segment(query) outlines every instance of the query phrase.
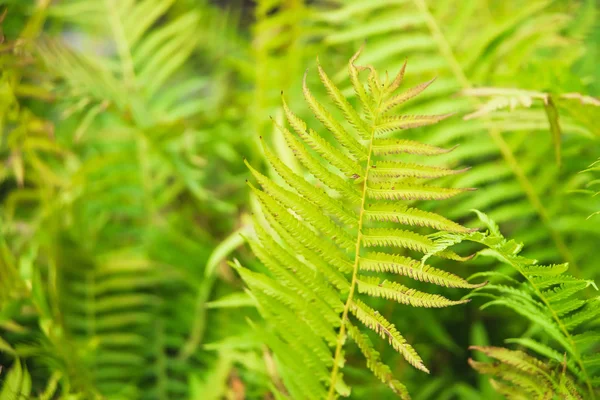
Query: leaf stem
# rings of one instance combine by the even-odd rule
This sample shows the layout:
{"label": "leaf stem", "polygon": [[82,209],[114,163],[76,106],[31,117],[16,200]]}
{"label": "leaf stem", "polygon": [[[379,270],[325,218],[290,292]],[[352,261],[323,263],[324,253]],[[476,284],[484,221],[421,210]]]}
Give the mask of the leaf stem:
{"label": "leaf stem", "polygon": [[[341,324],[337,338],[337,342],[330,381],[330,386],[328,395],[328,399],[335,399],[335,387],[338,376],[339,368],[339,364],[342,363],[341,355],[343,345],[345,341],[346,327],[346,322],[348,318],[348,314],[357,283],[357,276],[362,237],[362,231],[367,191],[368,178],[371,165],[372,150],[375,133],[375,122],[377,119],[377,113],[375,112],[372,119],[372,124],[364,178],[361,197],[361,203],[358,221],[358,230],[355,248],[354,262],[351,283],[348,295],[341,318]],[[381,95],[377,105],[379,106],[381,102]]]}

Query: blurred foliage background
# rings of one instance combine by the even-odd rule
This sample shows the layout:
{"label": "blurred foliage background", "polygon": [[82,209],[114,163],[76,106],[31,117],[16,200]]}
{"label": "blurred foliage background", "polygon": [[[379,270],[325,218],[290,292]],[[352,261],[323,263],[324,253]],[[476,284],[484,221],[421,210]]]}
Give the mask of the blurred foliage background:
{"label": "blurred foliage background", "polygon": [[[600,226],[597,168],[587,168],[600,157],[600,129],[598,123],[600,25],[596,0],[469,1],[433,0],[279,0],[237,1],[179,0],[0,0],[1,23],[0,65],[0,398],[81,399],[269,399],[279,380],[272,356],[250,323],[262,324],[241,282],[226,261],[235,257],[251,268],[262,268],[242,243],[254,205],[244,181],[250,176],[243,162],[264,165],[258,137],[263,136],[290,166],[298,166],[270,121],[282,119],[280,92],[301,116],[314,121],[302,100],[301,81],[305,68],[315,69],[316,56],[341,87],[350,89],[344,73],[348,58],[365,42],[363,62],[394,74],[408,58],[407,87],[437,76],[437,82],[408,109],[413,113],[457,112],[449,122],[415,132],[421,142],[447,147],[461,145],[442,159],[449,166],[473,166],[467,175],[449,178],[450,185],[479,187],[479,191],[435,207],[438,212],[468,225],[473,218],[470,209],[481,209],[498,222],[506,235],[524,242],[529,256],[545,263],[569,262],[571,274],[592,280],[600,275],[597,254]],[[497,399],[485,378],[477,375],[467,364],[469,345],[502,344],[504,339],[531,334],[531,323],[506,310],[478,309],[478,300],[466,306],[435,311],[398,307],[380,307],[416,347],[432,370],[430,376],[409,368],[399,356],[383,346],[379,350],[416,399]],[[352,398],[388,398],[392,393],[356,364],[350,351],[346,375],[353,384]],[[453,271],[463,276],[494,266],[489,260]]]}

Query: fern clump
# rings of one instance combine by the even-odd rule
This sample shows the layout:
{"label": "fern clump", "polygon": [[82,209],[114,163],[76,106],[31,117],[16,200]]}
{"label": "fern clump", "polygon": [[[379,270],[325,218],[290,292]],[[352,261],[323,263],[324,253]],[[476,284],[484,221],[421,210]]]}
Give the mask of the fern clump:
{"label": "fern clump", "polygon": [[[381,277],[384,272],[452,288],[468,288],[479,287],[455,275],[422,263],[411,257],[414,252],[432,253],[441,258],[460,261],[466,259],[447,249],[436,251],[440,244],[410,227],[423,227],[463,234],[470,230],[440,215],[412,207],[415,200],[444,200],[468,190],[437,186],[430,181],[463,171],[401,161],[403,153],[429,157],[451,151],[397,136],[403,130],[437,123],[450,115],[398,115],[393,113],[396,108],[425,90],[432,80],[397,94],[404,76],[406,63],[393,80],[382,80],[374,67],[355,65],[360,50],[349,61],[349,77],[363,112],[357,111],[318,64],[318,75],[332,101],[343,114],[345,121],[338,121],[313,94],[304,80],[303,93],[310,109],[333,137],[333,141],[313,130],[283,102],[285,116],[294,133],[280,124],[276,126],[302,165],[319,183],[315,184],[294,171],[264,145],[265,157],[285,184],[277,183],[247,164],[262,190],[249,183],[259,201],[264,219],[255,219],[256,237],[249,239],[251,248],[268,270],[268,274],[254,272],[237,265],[237,269],[247,284],[263,315],[275,329],[267,340],[279,363],[281,376],[290,395],[296,399],[333,398],[350,392],[342,377],[341,369],[344,365],[344,344],[348,335],[358,345],[373,373],[402,398],[409,398],[406,387],[392,376],[391,368],[383,363],[361,326],[369,328],[383,338],[415,368],[428,372],[423,360],[391,322],[370,306],[362,297],[378,297],[417,307],[445,307],[463,303],[468,300],[453,301],[437,294],[429,294]],[[361,80],[362,72],[368,73],[366,88]]]}
{"label": "fern clump", "polygon": [[469,358],[469,364],[480,373],[493,376],[490,381],[493,388],[508,399],[553,399],[578,400],[582,398],[573,379],[566,372],[565,365],[555,364],[554,367],[535,358],[522,351],[489,346],[485,347],[472,346],[471,349],[479,351],[496,360],[490,363],[475,361]]}
{"label": "fern clump", "polygon": [[[600,335],[597,324],[600,313],[600,297],[587,297],[584,290],[590,287],[597,289],[594,281],[577,278],[566,273],[569,264],[541,265],[536,261],[520,255],[523,245],[513,240],[508,240],[502,235],[498,226],[487,215],[478,212],[479,217],[489,230],[485,233],[476,232],[465,235],[465,240],[481,244],[487,247],[477,254],[490,256],[511,267],[520,276],[516,277],[497,271],[477,273],[470,278],[490,277],[491,282],[484,287],[478,288],[466,297],[483,297],[489,300],[481,308],[496,306],[507,307],[529,320],[534,326],[532,336],[506,340],[539,354],[553,363],[563,365],[563,369],[573,376],[574,385],[563,371],[552,385],[547,386],[540,378],[533,389],[541,396],[548,390],[562,399],[580,398],[577,391],[588,394],[585,398],[594,399],[600,384],[600,354],[597,346]],[[492,367],[476,363],[472,364],[479,371],[500,376],[522,389],[525,384],[521,381],[512,379],[522,366],[514,363],[515,358],[527,364],[532,357],[504,349],[482,350],[491,357],[498,359],[500,364]],[[553,375],[548,371],[546,378],[550,380]]]}

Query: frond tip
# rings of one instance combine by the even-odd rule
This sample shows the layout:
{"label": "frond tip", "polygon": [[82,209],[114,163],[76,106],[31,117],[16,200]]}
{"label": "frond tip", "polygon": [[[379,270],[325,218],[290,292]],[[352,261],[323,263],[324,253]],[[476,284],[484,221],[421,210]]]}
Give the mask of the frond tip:
{"label": "frond tip", "polygon": [[[331,101],[348,122],[338,121],[323,102],[309,89],[305,74],[302,91],[310,109],[327,133],[322,134],[311,128],[283,102],[284,115],[291,129],[273,122],[298,161],[319,183],[293,170],[270,150],[262,140],[266,160],[281,179],[277,183],[248,164],[261,190],[248,183],[258,199],[264,219],[256,217],[256,238],[248,239],[253,250],[269,272],[261,274],[237,268],[256,299],[262,314],[272,325],[273,351],[278,357],[286,385],[293,398],[303,399],[332,398],[349,394],[340,370],[345,364],[343,348],[347,334],[355,341],[375,376],[402,398],[409,399],[406,388],[392,376],[391,369],[382,362],[369,339],[351,320],[355,319],[384,339],[414,367],[424,372],[429,372],[422,359],[393,324],[359,298],[363,296],[385,298],[408,306],[437,308],[463,304],[469,300],[451,300],[443,296],[416,290],[398,282],[381,279],[375,275],[388,272],[415,280],[452,288],[478,288],[458,276],[430,266],[408,256],[412,251],[449,260],[462,261],[469,259],[449,250],[450,244],[410,230],[415,227],[465,234],[473,231],[440,215],[414,207],[414,200],[442,200],[459,195],[468,189],[451,188],[420,183],[462,173],[468,169],[455,169],[399,160],[404,155],[433,156],[451,151],[404,138],[378,138],[381,134],[396,135],[403,130],[438,123],[451,115],[389,115],[394,108],[422,92],[433,80],[411,89],[403,94],[395,94],[405,73],[405,65],[394,81],[382,83],[374,67],[355,65],[359,52],[349,62],[350,81],[362,107],[362,112],[348,101],[319,63],[317,67],[319,77]],[[296,361],[288,355],[295,354],[315,371],[314,378],[298,372]],[[406,229],[388,229],[390,223],[403,224]],[[368,72],[366,86],[361,79],[361,72]],[[379,252],[363,252],[370,247],[377,247]],[[277,355],[288,347],[290,353]]]}

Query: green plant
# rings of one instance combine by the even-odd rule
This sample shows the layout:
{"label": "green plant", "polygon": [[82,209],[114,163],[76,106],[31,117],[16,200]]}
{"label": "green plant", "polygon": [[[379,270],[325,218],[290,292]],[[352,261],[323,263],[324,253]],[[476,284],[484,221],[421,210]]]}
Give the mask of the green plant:
{"label": "green plant", "polygon": [[[393,115],[393,110],[425,90],[433,81],[429,81],[397,94],[404,76],[405,65],[392,81],[387,76],[382,82],[375,68],[354,65],[359,52],[349,62],[349,76],[364,113],[360,115],[318,64],[319,76],[331,99],[343,114],[346,123],[339,122],[313,95],[304,81],[303,91],[308,105],[340,146],[330,144],[327,137],[311,129],[284,104],[285,114],[296,135],[278,125],[292,151],[316,180],[296,174],[265,146],[265,157],[291,191],[250,167],[262,190],[251,187],[258,198],[266,222],[255,221],[256,239],[249,240],[253,250],[269,271],[268,275],[254,272],[237,265],[238,270],[248,285],[262,313],[275,328],[268,341],[281,366],[282,379],[293,398],[333,398],[336,394],[349,395],[349,389],[342,379],[341,369],[345,362],[343,346],[348,334],[363,353],[372,372],[402,398],[409,398],[406,388],[393,377],[388,366],[381,361],[368,336],[362,333],[350,316],[385,339],[415,368],[428,372],[420,356],[389,321],[359,298],[358,294],[387,299],[416,307],[445,307],[463,303],[435,294],[429,294],[377,276],[386,272],[447,287],[470,288],[477,287],[450,273],[425,265],[407,256],[412,252],[431,252],[438,244],[426,236],[413,231],[391,228],[395,224],[427,227],[437,230],[464,232],[469,230],[439,215],[409,207],[415,200],[442,200],[462,193],[466,189],[447,188],[426,184],[434,179],[462,172],[428,165],[396,161],[388,156],[405,153],[432,156],[450,151],[418,142],[389,136],[398,131],[437,123],[450,115]],[[461,261],[466,259],[449,250],[441,250],[434,255],[447,259]],[[362,71],[368,72],[368,93],[360,77]],[[365,252],[374,247],[393,252]],[[301,359],[311,369],[307,371],[297,363]],[[338,168],[334,173],[327,165]]]}
{"label": "green plant", "polygon": [[[595,305],[592,279],[599,277],[596,250],[599,236],[597,178],[600,77],[597,64],[600,35],[596,0],[466,0],[459,3],[451,0],[0,0],[0,400],[20,395],[39,399],[236,399],[294,398],[296,381],[316,382],[327,397],[334,363],[325,366],[314,357],[334,353],[348,294],[330,283],[351,284],[351,276],[332,267],[333,256],[353,261],[356,248],[338,251],[343,240],[324,220],[327,209],[292,209],[304,237],[261,210],[260,196],[286,209],[281,199],[302,205],[304,197],[269,166],[274,159],[294,173],[308,197],[320,194],[357,216],[364,180],[351,178],[365,169],[329,132],[322,136],[304,132],[301,121],[314,128],[318,118],[303,97],[302,72],[317,55],[331,80],[366,125],[372,123],[346,74],[347,61],[365,41],[369,51],[361,56],[361,63],[396,72],[409,60],[402,87],[412,88],[436,76],[435,84],[402,105],[402,115],[456,114],[442,123],[402,130],[400,138],[422,144],[421,150],[447,149],[434,157],[406,153],[385,155],[370,170],[369,183],[426,184],[430,178],[393,176],[399,158],[413,174],[449,173],[434,180],[438,188],[478,187],[446,200],[377,200],[363,213],[365,229],[398,229],[400,225],[432,244],[423,252],[390,246],[359,252],[368,271],[359,270],[353,296],[395,327],[418,355],[431,374],[411,366],[400,352],[358,321],[348,308],[345,343],[339,352],[336,381],[352,387],[351,399],[384,399],[398,397],[364,365],[364,360],[394,387],[418,400],[497,400],[504,395],[532,397],[596,396],[598,336],[581,330],[598,331],[597,316],[568,334],[584,340],[571,352],[563,344],[542,301],[539,312],[527,312],[540,301],[525,277],[493,256],[498,235],[471,232],[480,222],[469,210],[480,209],[497,222],[506,237],[525,244],[527,258],[549,265],[569,263],[569,271],[555,276],[556,282],[589,286],[571,297],[572,304]],[[459,307],[428,308],[395,306],[399,282],[429,296],[451,296],[451,289],[430,283],[464,286],[475,268],[491,283],[457,302],[473,300]],[[259,318],[254,297],[243,291],[244,283],[225,260],[237,258],[246,277],[275,279],[289,300],[326,312],[284,309],[274,300],[260,309],[268,318]],[[332,106],[331,118],[353,137],[357,119]],[[461,254],[475,254],[482,246],[490,248],[467,262],[456,263],[435,255],[451,249]],[[315,74],[306,74],[306,85],[318,101],[328,95]],[[245,160],[254,168],[265,194],[252,197]],[[281,90],[305,136],[285,126],[289,109],[279,106]],[[331,163],[305,143],[306,138],[338,155]],[[329,344],[300,323],[306,314],[321,334],[328,328]],[[333,223],[355,240],[358,231],[333,216]],[[468,359],[492,375],[494,383],[469,368]],[[521,292],[530,293],[534,303],[516,306]],[[332,251],[311,253],[303,244],[325,246]],[[578,356],[590,376],[592,395],[577,361]],[[504,299],[525,316],[493,304]],[[299,329],[306,334],[302,343],[288,343]],[[275,270],[280,263],[283,256],[295,269]],[[269,315],[281,313],[295,324],[273,320]],[[499,358],[492,361],[481,351],[467,352],[474,345]],[[255,257],[244,244],[246,237],[262,258]],[[331,273],[315,283],[315,269]],[[368,141],[354,135],[361,151]],[[252,233],[252,214],[260,226]],[[581,307],[558,317],[564,321]],[[533,371],[523,366],[548,364]],[[448,227],[465,231],[446,234]]]}
{"label": "green plant", "polygon": [[[236,205],[244,199],[233,189],[212,184],[220,179],[234,182],[235,167],[212,173],[211,168],[232,158],[240,148],[232,141],[209,141],[201,131],[216,133],[228,122],[225,114],[214,123],[211,114],[221,103],[204,99],[204,92],[214,93],[215,83],[195,70],[194,54],[207,16],[174,1],[96,2],[69,0],[54,4],[40,1],[39,14],[46,19],[46,26],[69,26],[59,35],[33,35],[26,29],[3,49],[3,89],[11,94],[2,110],[2,156],[10,168],[2,169],[2,210],[0,276],[10,291],[0,294],[0,335],[8,345],[0,363],[11,366],[11,376],[32,376],[31,394],[39,393],[51,382],[57,396],[91,398],[179,398],[191,395],[191,381],[202,382],[212,369],[225,369],[226,376],[242,364],[254,369],[257,381],[261,381],[262,368],[246,350],[219,345],[229,335],[250,341],[245,324],[228,317],[232,310],[206,305],[212,299],[229,294],[234,288],[218,280],[215,271],[205,275],[205,268],[215,243],[234,227]],[[100,40],[109,50],[97,51],[103,46],[77,46],[77,41]],[[224,385],[215,389],[217,397],[228,390]]]}
{"label": "green plant", "polygon": [[[475,232],[453,240],[447,235],[445,239],[454,242],[465,240],[485,245],[485,249],[478,252],[479,255],[491,257],[511,267],[511,271],[504,272],[494,271],[474,274],[470,279],[485,277],[493,280],[489,284],[473,291],[468,297],[482,297],[489,299],[481,308],[496,306],[507,307],[530,321],[534,328],[528,335],[506,341],[531,350],[545,357],[564,371],[556,375],[534,358],[523,353],[495,348],[475,348],[500,361],[490,366],[471,360],[472,365],[482,373],[491,373],[511,382],[525,391],[542,398],[552,398],[555,394],[559,398],[580,398],[579,392],[586,393],[586,398],[595,398],[595,387],[600,386],[599,369],[600,354],[597,347],[597,341],[600,336],[596,322],[600,314],[600,297],[587,298],[581,293],[589,286],[597,288],[594,282],[567,275],[568,264],[540,265],[534,260],[519,255],[524,245],[503,237],[497,224],[483,214],[477,213],[489,231],[485,233]],[[567,371],[576,378],[577,385],[566,375]],[[540,378],[533,380],[522,372]],[[507,387],[501,386],[501,391],[507,391]],[[515,387],[514,396],[519,392]],[[514,272],[519,276],[511,277]]]}
{"label": "green plant", "polygon": [[[415,113],[450,112],[469,115],[484,104],[478,97],[456,96],[458,92],[478,91],[482,88],[512,88],[516,91],[589,94],[583,82],[598,81],[597,70],[573,75],[583,54],[587,51],[581,38],[594,30],[596,9],[592,1],[568,2],[531,1],[524,7],[490,1],[474,1],[457,8],[451,1],[406,0],[391,3],[385,0],[365,3],[359,0],[340,2],[340,7],[318,15],[326,27],[325,43],[331,47],[356,46],[366,40],[369,44],[369,53],[365,55],[364,62],[398,69],[407,57],[411,64],[411,75],[417,80],[436,74],[437,82],[427,95],[407,106],[406,111]],[[457,150],[441,157],[441,161],[453,166],[472,165],[471,173],[449,179],[448,185],[478,187],[478,192],[439,205],[439,211],[453,219],[466,221],[472,217],[471,209],[480,209],[505,228],[511,237],[526,242],[536,258],[544,262],[569,261],[572,270],[591,278],[597,275],[592,267],[584,271],[579,265],[593,265],[594,260],[588,257],[595,247],[595,241],[581,232],[586,231],[596,237],[599,225],[585,221],[585,217],[598,210],[596,201],[580,201],[570,193],[580,185],[578,173],[597,158],[598,150],[596,119],[600,108],[573,100],[557,99],[561,127],[560,140],[551,132],[545,107],[521,108],[511,111],[501,110],[463,122],[455,119],[442,126],[407,133],[407,138],[415,138],[440,147],[460,146]],[[556,156],[556,143],[560,142],[564,161],[561,167],[546,162]]]}
{"label": "green plant", "polygon": [[508,399],[549,399],[553,398],[571,400],[582,399],[572,379],[567,375],[564,367],[559,364],[550,365],[528,355],[524,352],[495,347],[481,347],[473,346],[472,349],[481,352],[497,361],[490,363],[469,360],[470,365],[480,373],[491,375],[495,378],[490,381],[495,390]]}

